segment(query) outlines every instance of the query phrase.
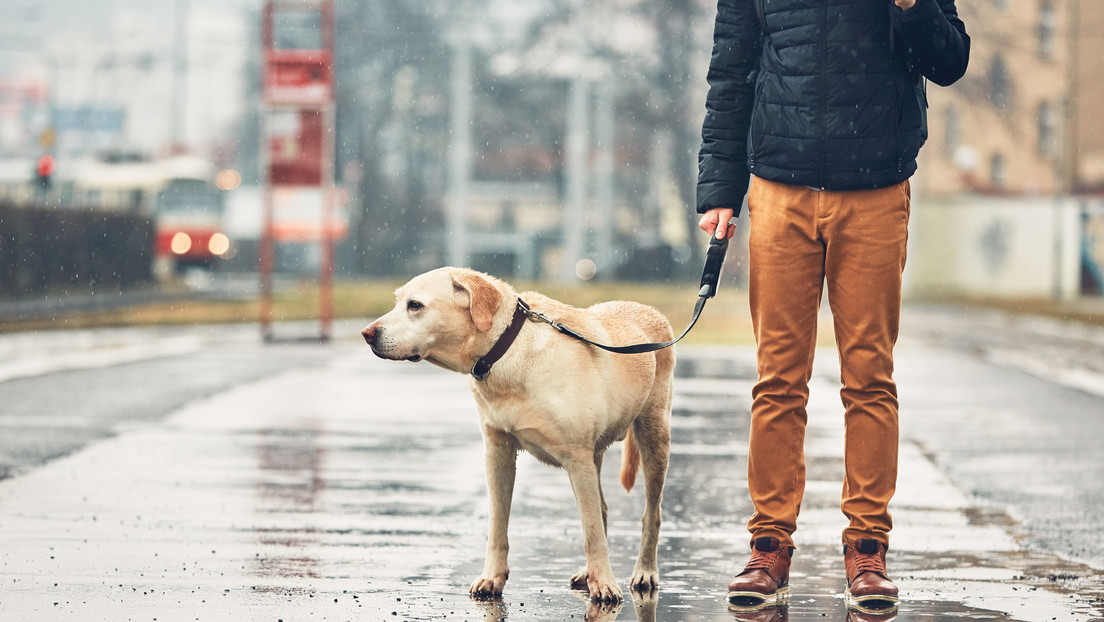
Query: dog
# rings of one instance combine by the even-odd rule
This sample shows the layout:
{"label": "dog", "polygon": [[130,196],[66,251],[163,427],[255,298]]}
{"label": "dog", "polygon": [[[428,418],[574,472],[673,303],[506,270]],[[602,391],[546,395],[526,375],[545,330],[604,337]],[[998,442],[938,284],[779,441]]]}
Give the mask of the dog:
{"label": "dog", "polygon": [[[518,450],[525,450],[544,463],[566,469],[582,521],[586,566],[569,580],[573,588],[588,589],[591,601],[618,602],[623,598],[610,564],[607,542],[607,506],[599,479],[604,453],[613,442],[624,439],[620,482],[630,493],[642,465],[646,497],[639,554],[629,582],[632,590],[653,591],[658,583],[657,548],[661,515],[660,507],[669,458],[674,353],[672,347],[645,354],[612,354],[567,336],[533,314],[540,313],[597,342],[618,345],[669,341],[673,334],[668,320],[654,308],[632,302],[605,302],[581,310],[534,292],[518,293],[504,281],[469,269],[444,267],[417,276],[397,290],[395,307],[361,331],[376,356],[390,360],[423,361],[468,375],[482,428],[490,506],[490,523],[486,559],[482,575],[471,584],[470,595],[483,598],[500,596],[509,575],[507,530]],[[500,350],[512,331],[515,335],[506,350],[487,366],[493,350]],[[529,306],[531,314],[518,305],[519,299]]]}

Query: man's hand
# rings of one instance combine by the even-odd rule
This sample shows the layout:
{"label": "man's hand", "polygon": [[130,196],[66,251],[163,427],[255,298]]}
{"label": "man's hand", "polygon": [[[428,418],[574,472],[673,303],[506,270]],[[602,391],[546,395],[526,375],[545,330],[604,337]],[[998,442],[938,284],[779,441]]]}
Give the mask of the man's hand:
{"label": "man's hand", "polygon": [[916,4],[916,0],[895,0],[896,6],[905,11],[911,8]]}
{"label": "man's hand", "polygon": [[702,230],[719,239],[725,239],[730,238],[734,235],[735,227],[730,221],[734,215],[734,210],[729,208],[714,208],[707,211],[702,217],[699,222],[699,226]]}

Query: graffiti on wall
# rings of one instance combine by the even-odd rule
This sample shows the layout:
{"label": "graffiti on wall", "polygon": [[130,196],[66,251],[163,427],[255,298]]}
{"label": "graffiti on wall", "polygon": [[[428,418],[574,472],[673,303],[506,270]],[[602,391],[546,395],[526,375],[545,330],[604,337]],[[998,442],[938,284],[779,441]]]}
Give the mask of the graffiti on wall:
{"label": "graffiti on wall", "polygon": [[1085,295],[1091,295],[1104,296],[1104,202],[1094,204],[1082,203],[1081,218],[1081,292]]}
{"label": "graffiti on wall", "polygon": [[995,218],[983,231],[981,237],[981,249],[991,276],[998,274],[1004,266],[1008,255],[1009,238],[1011,226],[1006,222]]}

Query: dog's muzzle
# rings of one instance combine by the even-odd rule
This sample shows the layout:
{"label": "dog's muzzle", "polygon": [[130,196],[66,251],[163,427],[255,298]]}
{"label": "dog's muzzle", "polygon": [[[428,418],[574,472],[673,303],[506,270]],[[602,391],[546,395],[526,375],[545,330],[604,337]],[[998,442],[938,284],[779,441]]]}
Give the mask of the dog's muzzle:
{"label": "dog's muzzle", "polygon": [[361,331],[362,336],[373,352],[378,357],[390,360],[404,360],[412,362],[418,362],[423,359],[420,353],[415,353],[409,356],[403,357],[398,357],[390,355],[381,344],[383,331],[374,323]]}

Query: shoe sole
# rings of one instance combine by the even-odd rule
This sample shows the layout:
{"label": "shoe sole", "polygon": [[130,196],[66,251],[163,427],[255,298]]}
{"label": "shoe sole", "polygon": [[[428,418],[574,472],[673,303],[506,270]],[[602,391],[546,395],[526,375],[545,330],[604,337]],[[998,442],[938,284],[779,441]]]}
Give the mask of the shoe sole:
{"label": "shoe sole", "polygon": [[730,610],[743,611],[753,611],[772,606],[784,605],[788,603],[790,592],[788,587],[783,587],[771,594],[749,591],[732,591],[728,593],[727,598]]}
{"label": "shoe sole", "polygon": [[848,588],[845,592],[845,597],[848,608],[852,608],[858,610],[863,613],[884,613],[896,609],[899,604],[899,598],[896,596],[875,594],[862,596],[853,596]]}

